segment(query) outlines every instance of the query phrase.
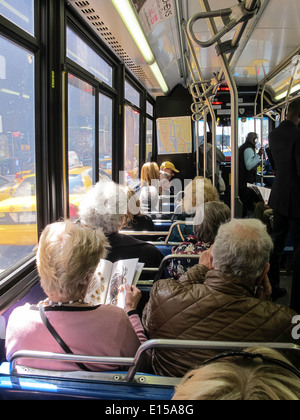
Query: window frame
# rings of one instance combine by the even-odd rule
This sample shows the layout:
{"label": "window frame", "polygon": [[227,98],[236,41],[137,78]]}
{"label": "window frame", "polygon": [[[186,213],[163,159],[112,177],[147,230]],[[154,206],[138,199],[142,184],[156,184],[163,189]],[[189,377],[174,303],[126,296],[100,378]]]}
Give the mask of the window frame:
{"label": "window frame", "polygon": [[[41,178],[42,164],[41,155],[43,148],[42,144],[38,140],[41,135],[41,122],[38,117],[40,110],[40,104],[42,101],[41,87],[42,83],[41,70],[42,65],[41,48],[41,39],[42,33],[39,21],[42,12],[40,0],[35,0],[34,5],[34,19],[35,23],[34,36],[30,34],[0,14],[0,34],[9,41],[13,42],[18,46],[27,50],[34,55],[34,81],[35,103],[34,127],[35,135],[35,153],[36,175],[36,184],[37,230],[39,233],[45,224],[45,214],[44,210],[48,203],[46,205],[47,196]],[[4,312],[9,302],[11,304],[11,296],[15,297],[18,292],[18,299],[25,294],[25,288],[19,286],[24,278],[32,279],[36,275],[35,252],[31,252],[25,257],[21,259],[0,274],[0,296],[1,300],[0,309],[0,314]]]}
{"label": "window frame", "polygon": [[[66,20],[65,33],[68,25],[72,30],[78,36],[104,60],[112,67],[112,80],[113,86],[111,87],[74,61],[67,57],[67,53],[66,49],[67,43],[67,39],[65,39],[65,118],[65,143],[64,147],[66,160],[65,163],[65,171],[67,171],[68,165],[67,159],[68,153],[68,140],[69,136],[68,127],[68,74],[71,74],[83,81],[91,85],[95,90],[95,142],[93,168],[95,168],[94,174],[93,185],[99,181],[99,113],[100,109],[99,100],[99,95],[101,94],[106,96],[112,100],[112,121],[116,118],[117,112],[116,103],[118,95],[116,87],[116,72],[117,62],[108,57],[106,51],[99,45],[93,42],[93,38],[88,38],[88,33],[85,28],[83,28],[79,22],[75,22],[72,15],[67,12]],[[68,177],[65,172],[65,217],[69,216],[69,192]],[[115,127],[112,123],[112,175],[115,165],[113,157],[115,148]]]}
{"label": "window frame", "polygon": [[[113,166],[112,177],[114,181],[119,182],[118,171],[123,169],[124,161],[124,143],[125,77],[141,94],[141,103],[138,109],[140,116],[140,130],[139,134],[140,154],[140,166],[144,163],[145,157],[146,131],[146,99],[154,106],[155,101],[142,85],[138,82],[122,62],[101,39],[97,37],[89,26],[81,20],[66,2],[34,0],[34,10],[35,32],[33,36],[4,17],[0,14],[0,32],[2,36],[31,52],[35,57],[35,144],[37,219],[38,235],[46,225],[67,216],[68,200],[65,193],[68,179],[66,175],[66,152],[68,133],[66,129],[68,121],[67,117],[68,73],[71,73],[95,87],[98,104],[95,108],[96,119],[99,118],[99,97],[100,93],[112,99],[112,162]],[[109,86],[78,65],[66,56],[66,29],[68,25],[98,54],[113,68],[113,87]],[[25,258],[19,261],[12,267],[0,274],[0,314],[4,312],[5,308],[3,297],[11,304],[29,291],[22,286],[29,276],[33,282],[38,281],[35,260],[35,251]],[[99,148],[99,137],[96,130],[95,146]],[[155,115],[153,119],[155,126]],[[153,134],[155,138],[155,128]],[[153,147],[155,142],[153,138]]]}

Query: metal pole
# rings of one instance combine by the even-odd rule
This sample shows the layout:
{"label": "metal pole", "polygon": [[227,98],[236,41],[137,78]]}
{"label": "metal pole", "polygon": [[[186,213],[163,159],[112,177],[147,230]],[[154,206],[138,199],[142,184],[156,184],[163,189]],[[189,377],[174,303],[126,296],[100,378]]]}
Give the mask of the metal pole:
{"label": "metal pole", "polygon": [[[264,107],[264,97],[266,86],[265,84],[264,86],[261,93],[261,109],[262,113],[261,118],[261,149],[263,146],[263,129],[264,117],[263,113]],[[263,166],[264,164],[264,155],[261,155],[261,186],[263,186],[264,182]]]}
{"label": "metal pole", "polygon": [[196,139],[195,143],[196,147],[196,175],[198,178],[199,174],[199,121],[196,121]]}
{"label": "metal pole", "polygon": [[203,166],[203,174],[205,178],[207,175],[207,110],[205,110],[204,113],[204,136],[203,153],[204,157]]}
{"label": "metal pole", "polygon": [[[232,153],[231,160],[231,212],[232,218],[241,216],[241,205],[238,194],[238,90],[233,76],[229,66],[228,60],[225,53],[221,53],[219,56],[223,71],[231,92],[231,149]],[[218,32],[213,18],[206,19],[212,35],[214,35]],[[202,8],[205,12],[210,12],[211,10],[207,0],[200,0]]]}
{"label": "metal pole", "polygon": [[[212,143],[213,151],[213,161],[212,165],[213,169],[212,180],[214,187],[215,185],[215,179],[216,157],[216,152],[215,148],[216,144],[216,116],[211,102],[207,97],[205,101],[209,109],[212,120],[212,133],[213,145]],[[197,56],[195,52],[194,47],[191,41],[188,33],[187,30],[186,24],[183,24],[182,27],[186,37],[188,44],[190,50],[195,64],[198,75],[200,81],[203,81],[202,73],[198,61]],[[203,92],[205,92],[208,88],[209,87],[204,85],[206,84],[202,84]],[[205,129],[206,131],[206,126]]]}

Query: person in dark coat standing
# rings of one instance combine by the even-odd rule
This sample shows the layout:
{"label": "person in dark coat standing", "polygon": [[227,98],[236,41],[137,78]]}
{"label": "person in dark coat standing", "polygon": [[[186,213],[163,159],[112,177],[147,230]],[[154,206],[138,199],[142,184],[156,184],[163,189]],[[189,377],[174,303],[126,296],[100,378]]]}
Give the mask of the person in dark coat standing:
{"label": "person in dark coat standing", "polygon": [[261,156],[264,156],[264,149],[261,147],[256,155],[256,143],[258,139],[258,135],[254,132],[250,132],[247,137],[245,142],[239,149],[239,196],[243,204],[243,217],[246,217],[248,210],[253,212],[255,207],[256,203],[260,201],[261,197],[257,195],[255,191],[247,186],[248,183],[252,184],[256,183],[257,166],[261,163]]}
{"label": "person in dark coat standing", "polygon": [[272,156],[274,162],[275,178],[270,197],[269,205],[274,210],[274,228],[273,232],[274,250],[270,258],[271,269],[269,275],[273,290],[273,300],[283,295],[286,291],[280,288],[280,261],[285,245],[288,234],[291,232],[293,237],[294,247],[293,281],[292,288],[291,308],[300,314],[300,130],[298,126],[300,122],[300,100],[298,99],[290,103],[286,120],[280,124],[278,128],[271,132],[269,138],[269,146]]}

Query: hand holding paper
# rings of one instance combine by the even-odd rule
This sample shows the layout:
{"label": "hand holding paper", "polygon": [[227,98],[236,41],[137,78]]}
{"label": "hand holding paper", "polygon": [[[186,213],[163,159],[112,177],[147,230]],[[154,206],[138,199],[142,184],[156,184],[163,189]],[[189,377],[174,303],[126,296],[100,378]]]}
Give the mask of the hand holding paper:
{"label": "hand holding paper", "polygon": [[133,311],[131,310],[136,310],[139,302],[141,298],[141,292],[138,288],[134,286],[129,286],[127,283],[125,286],[126,293],[125,304],[125,308],[126,312]]}

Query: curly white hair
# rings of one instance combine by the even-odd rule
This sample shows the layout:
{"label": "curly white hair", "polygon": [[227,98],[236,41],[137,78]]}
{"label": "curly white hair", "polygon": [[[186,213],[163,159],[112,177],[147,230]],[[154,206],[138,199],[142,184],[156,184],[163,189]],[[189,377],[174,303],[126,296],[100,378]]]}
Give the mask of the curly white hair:
{"label": "curly white hair", "polygon": [[124,215],[127,213],[127,193],[126,188],[111,181],[100,181],[87,193],[81,202],[79,209],[79,215],[81,222],[89,226],[94,229],[101,227],[105,234],[107,235],[118,232],[122,225]]}

